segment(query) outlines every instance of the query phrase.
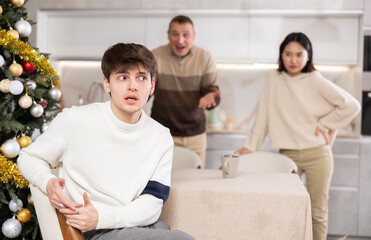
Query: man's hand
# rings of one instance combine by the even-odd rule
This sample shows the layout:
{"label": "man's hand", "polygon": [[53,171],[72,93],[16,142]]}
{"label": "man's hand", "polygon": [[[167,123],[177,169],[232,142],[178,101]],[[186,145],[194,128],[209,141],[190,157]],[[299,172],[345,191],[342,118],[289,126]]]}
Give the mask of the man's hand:
{"label": "man's hand", "polygon": [[248,148],[242,147],[244,148],[238,149],[239,150],[235,151],[234,155],[235,154],[240,156],[251,152]]}
{"label": "man's hand", "polygon": [[80,208],[76,208],[76,211],[72,211],[71,209],[61,209],[60,212],[64,214],[67,220],[66,223],[71,226],[81,230],[83,231],[87,231],[92,230],[96,228],[98,224],[99,216],[98,212],[88,197],[86,191],[83,195],[84,203],[84,207]]}
{"label": "man's hand", "polygon": [[198,107],[201,108],[205,109],[209,108],[214,107],[216,106],[215,97],[221,94],[221,92],[219,89],[218,91],[207,93],[204,97],[200,98]]}
{"label": "man's hand", "polygon": [[82,204],[79,204],[68,201],[64,194],[63,193],[63,189],[65,185],[65,181],[64,178],[53,178],[49,180],[47,184],[46,189],[50,204],[55,208],[59,210],[63,209],[64,208],[68,208],[72,210],[73,211],[75,211],[77,207],[82,207]]}

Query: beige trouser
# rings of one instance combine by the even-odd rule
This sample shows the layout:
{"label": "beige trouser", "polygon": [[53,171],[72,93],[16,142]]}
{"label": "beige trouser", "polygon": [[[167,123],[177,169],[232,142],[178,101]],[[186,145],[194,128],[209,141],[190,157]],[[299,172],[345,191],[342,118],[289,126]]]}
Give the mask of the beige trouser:
{"label": "beige trouser", "polygon": [[207,143],[207,137],[206,132],[204,133],[192,136],[184,137],[177,136],[173,136],[174,143],[177,147],[178,146],[184,147],[194,151],[195,152],[200,156],[202,165],[201,167],[202,169],[205,167],[205,163]]}
{"label": "beige trouser", "polygon": [[328,218],[328,205],[329,189],[333,171],[333,155],[330,146],[326,145],[300,150],[291,150],[281,149],[280,152],[294,160],[297,165],[299,175],[305,173],[306,178],[307,190],[310,196],[311,201],[313,232],[313,240],[326,240],[327,236]]}

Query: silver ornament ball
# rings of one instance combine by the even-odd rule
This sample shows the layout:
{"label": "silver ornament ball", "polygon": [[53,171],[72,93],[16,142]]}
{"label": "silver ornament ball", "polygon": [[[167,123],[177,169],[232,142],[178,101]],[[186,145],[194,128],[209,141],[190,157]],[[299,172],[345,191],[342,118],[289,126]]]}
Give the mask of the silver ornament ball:
{"label": "silver ornament ball", "polygon": [[2,232],[4,235],[5,236],[9,238],[16,238],[20,234],[22,230],[22,226],[20,222],[16,219],[9,219],[5,221],[2,226]]}
{"label": "silver ornament ball", "polygon": [[39,104],[35,104],[31,107],[30,112],[33,117],[38,117],[42,116],[43,112],[44,112],[44,108]]}
{"label": "silver ornament ball", "polygon": [[59,100],[61,96],[61,92],[58,88],[54,87],[52,87],[49,91],[48,93],[50,98],[56,101],[58,101]]}
{"label": "silver ornament ball", "polygon": [[44,132],[46,131],[50,124],[50,122],[44,122],[41,127],[41,131]]}
{"label": "silver ornament ball", "polygon": [[20,151],[20,147],[19,143],[15,140],[13,139],[9,139],[4,142],[2,146],[2,151],[5,156],[9,158],[13,158],[17,156],[18,155]]}
{"label": "silver ornament ball", "polygon": [[5,61],[2,55],[0,55],[0,67],[4,65]]}
{"label": "silver ornament ball", "polygon": [[41,135],[40,128],[39,130],[38,128],[34,130],[31,136],[32,141],[34,141]]}
{"label": "silver ornament ball", "polygon": [[24,88],[22,83],[18,80],[15,80],[11,81],[9,85],[9,89],[10,93],[12,93],[14,95],[18,95],[22,93]]}
{"label": "silver ornament ball", "polygon": [[15,201],[11,200],[9,203],[9,209],[13,212],[17,212],[18,210],[23,208],[23,202],[19,199],[17,199],[17,204]]}
{"label": "silver ornament ball", "polygon": [[27,80],[25,83],[25,86],[32,90],[36,89],[37,86],[35,81],[31,80]]}
{"label": "silver ornament ball", "polygon": [[17,30],[21,37],[27,37],[31,34],[32,30],[31,24],[29,22],[22,19],[15,23],[15,29]]}

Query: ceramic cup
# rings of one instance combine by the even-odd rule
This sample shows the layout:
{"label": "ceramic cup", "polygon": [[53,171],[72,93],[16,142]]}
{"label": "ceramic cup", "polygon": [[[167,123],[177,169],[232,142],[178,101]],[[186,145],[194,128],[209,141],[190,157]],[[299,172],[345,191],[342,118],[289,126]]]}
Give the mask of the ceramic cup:
{"label": "ceramic cup", "polygon": [[221,159],[221,163],[222,169],[223,177],[228,178],[233,178],[237,176],[238,170],[239,160],[239,156],[237,155],[222,155]]}

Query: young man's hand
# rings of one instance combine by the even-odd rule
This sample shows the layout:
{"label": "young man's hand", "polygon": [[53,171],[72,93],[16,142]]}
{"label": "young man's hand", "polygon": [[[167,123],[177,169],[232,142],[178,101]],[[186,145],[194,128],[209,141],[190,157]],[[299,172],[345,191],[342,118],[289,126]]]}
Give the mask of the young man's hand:
{"label": "young man's hand", "polygon": [[84,206],[80,208],[76,208],[76,211],[71,211],[71,209],[61,209],[60,212],[64,214],[67,220],[66,223],[71,226],[81,230],[83,231],[87,231],[92,230],[96,228],[98,224],[99,216],[98,212],[88,197],[86,191],[83,195],[84,202]]}
{"label": "young man's hand", "polygon": [[204,97],[200,98],[198,107],[201,108],[205,109],[209,108],[214,107],[216,106],[215,97],[221,94],[221,92],[219,89],[218,91],[207,93]]}
{"label": "young man's hand", "polygon": [[64,178],[53,178],[49,180],[47,184],[46,189],[50,204],[55,208],[59,210],[66,208],[73,210],[71,211],[76,211],[76,208],[84,206],[81,204],[71,202],[67,199],[63,193],[63,189],[65,185],[65,181]]}

